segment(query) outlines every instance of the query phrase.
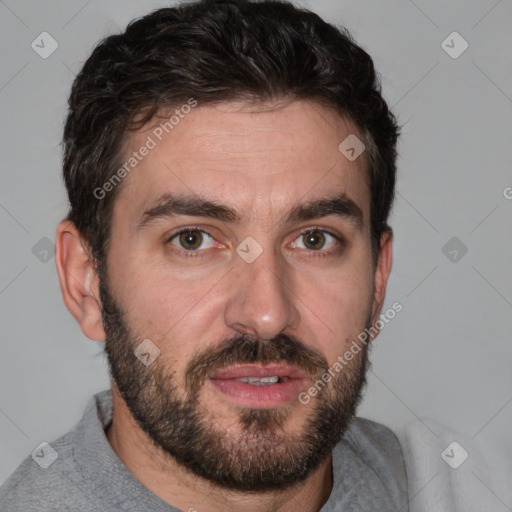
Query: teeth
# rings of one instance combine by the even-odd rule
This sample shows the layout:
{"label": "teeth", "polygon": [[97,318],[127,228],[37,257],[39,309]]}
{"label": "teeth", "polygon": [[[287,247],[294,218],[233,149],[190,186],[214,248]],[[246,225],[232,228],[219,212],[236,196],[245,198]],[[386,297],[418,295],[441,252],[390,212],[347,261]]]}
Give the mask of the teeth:
{"label": "teeth", "polygon": [[268,376],[266,377],[261,377],[263,378],[255,377],[244,377],[237,379],[239,381],[248,383],[252,385],[266,385],[278,383],[280,377],[276,376]]}

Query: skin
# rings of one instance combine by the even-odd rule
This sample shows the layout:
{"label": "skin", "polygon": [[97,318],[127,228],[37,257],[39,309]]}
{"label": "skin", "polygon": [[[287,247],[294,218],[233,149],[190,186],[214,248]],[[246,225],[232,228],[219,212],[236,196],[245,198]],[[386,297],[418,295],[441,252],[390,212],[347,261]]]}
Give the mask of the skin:
{"label": "skin", "polygon": [[[149,338],[161,349],[160,357],[172,371],[180,391],[184,388],[184,369],[197,349],[211,346],[234,334],[249,333],[267,341],[280,333],[292,334],[320,353],[331,366],[365,327],[370,316],[372,324],[379,318],[392,261],[392,234],[382,234],[378,261],[372,259],[369,220],[370,203],[365,154],[350,162],[337,147],[350,134],[359,134],[351,121],[311,101],[297,101],[284,106],[266,105],[251,106],[238,102],[196,107],[151,151],[125,179],[114,206],[110,248],[107,259],[110,290],[124,310],[131,330],[141,339]],[[300,484],[286,490],[260,493],[233,492],[210,484],[162,455],[138,426],[113,382],[114,418],[106,435],[113,449],[129,470],[158,497],[183,510],[193,507],[200,512],[235,511],[297,511],[317,511],[328,500],[332,487],[332,463],[330,456]],[[87,337],[99,341],[105,339],[98,292],[98,278],[88,256],[87,244],[69,221],[63,221],[58,227],[56,260],[64,301]],[[156,220],[137,230],[142,215],[163,192],[196,195],[227,204],[243,214],[241,223],[232,223],[183,215]],[[284,222],[293,205],[338,194],[346,194],[362,210],[362,224],[333,215],[309,221]],[[234,435],[241,433],[236,406],[228,398],[211,386],[202,386],[199,404],[218,428]],[[209,230],[214,240],[208,239],[200,257],[186,258],[176,239],[167,241],[179,228],[192,225]],[[314,399],[307,405],[292,401],[283,406],[288,414],[283,431],[290,436],[300,434],[312,410]],[[304,247],[300,233],[313,226],[344,237],[342,247],[329,237],[326,249],[315,251]],[[236,252],[237,247],[248,235],[254,238],[264,251],[254,262],[247,264]],[[141,147],[153,127],[144,127],[131,138],[131,152]]]}

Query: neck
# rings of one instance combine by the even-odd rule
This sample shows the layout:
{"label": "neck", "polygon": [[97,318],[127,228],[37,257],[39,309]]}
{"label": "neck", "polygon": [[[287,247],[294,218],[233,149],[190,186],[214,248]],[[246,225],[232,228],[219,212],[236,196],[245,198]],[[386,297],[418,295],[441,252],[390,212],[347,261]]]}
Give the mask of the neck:
{"label": "neck", "polygon": [[106,432],[107,438],[115,453],[132,474],[147,488],[164,501],[177,508],[190,512],[229,512],[243,510],[247,512],[296,512],[299,507],[302,512],[318,512],[328,499],[332,489],[332,456],[328,457],[302,482],[283,491],[276,491],[249,493],[228,490],[219,487],[196,475],[176,462],[173,458],[165,454],[154,445],[146,434],[137,424],[117,390],[112,386],[114,409],[112,423]]}

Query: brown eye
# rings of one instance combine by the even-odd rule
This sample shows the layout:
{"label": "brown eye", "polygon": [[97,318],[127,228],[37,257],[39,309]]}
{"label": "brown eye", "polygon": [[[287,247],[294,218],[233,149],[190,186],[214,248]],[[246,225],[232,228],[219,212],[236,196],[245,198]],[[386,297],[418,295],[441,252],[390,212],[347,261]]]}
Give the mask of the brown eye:
{"label": "brown eye", "polygon": [[323,248],[325,244],[326,240],[325,234],[320,231],[317,230],[313,231],[307,232],[302,235],[304,244],[306,248],[314,250],[319,250]]}
{"label": "brown eye", "polygon": [[186,250],[193,251],[200,249],[206,249],[213,246],[213,238],[207,233],[201,230],[196,230],[188,229],[190,230],[185,230],[178,233],[170,240],[173,245]]}
{"label": "brown eye", "polygon": [[324,230],[318,229],[310,229],[300,234],[296,240],[292,243],[292,247],[295,248],[304,249],[316,252],[325,252],[335,246],[340,244],[339,238],[332,234]]}

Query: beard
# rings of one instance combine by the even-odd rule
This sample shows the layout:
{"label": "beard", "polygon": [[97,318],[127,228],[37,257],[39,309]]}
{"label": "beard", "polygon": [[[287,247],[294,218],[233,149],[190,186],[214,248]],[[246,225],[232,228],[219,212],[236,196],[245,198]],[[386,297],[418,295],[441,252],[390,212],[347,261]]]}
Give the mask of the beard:
{"label": "beard", "polygon": [[[133,352],[142,340],[132,335],[122,311],[104,284],[106,280],[100,280],[103,325],[106,335],[105,349],[112,379],[136,422],[167,461],[172,460],[215,485],[234,491],[257,492],[286,489],[302,481],[326,459],[343,436],[359,404],[366,381],[366,374],[369,366],[367,345],[331,379],[332,389],[320,379],[329,369],[327,361],[318,351],[308,347],[297,337],[281,334],[266,342],[245,334],[226,339],[218,345],[206,347],[195,353],[186,366],[184,384],[180,387],[175,378],[173,369],[165,367],[162,355],[146,367]],[[312,383],[321,382],[318,394],[309,401],[311,411],[300,434],[290,435],[283,427],[295,410],[289,406],[271,409],[237,408],[239,424],[235,434],[224,431],[214,423],[213,418],[199,400],[200,391],[205,380],[217,370],[238,363],[268,363],[273,362],[287,363],[304,370],[312,377]],[[293,407],[306,407],[293,403]]]}

